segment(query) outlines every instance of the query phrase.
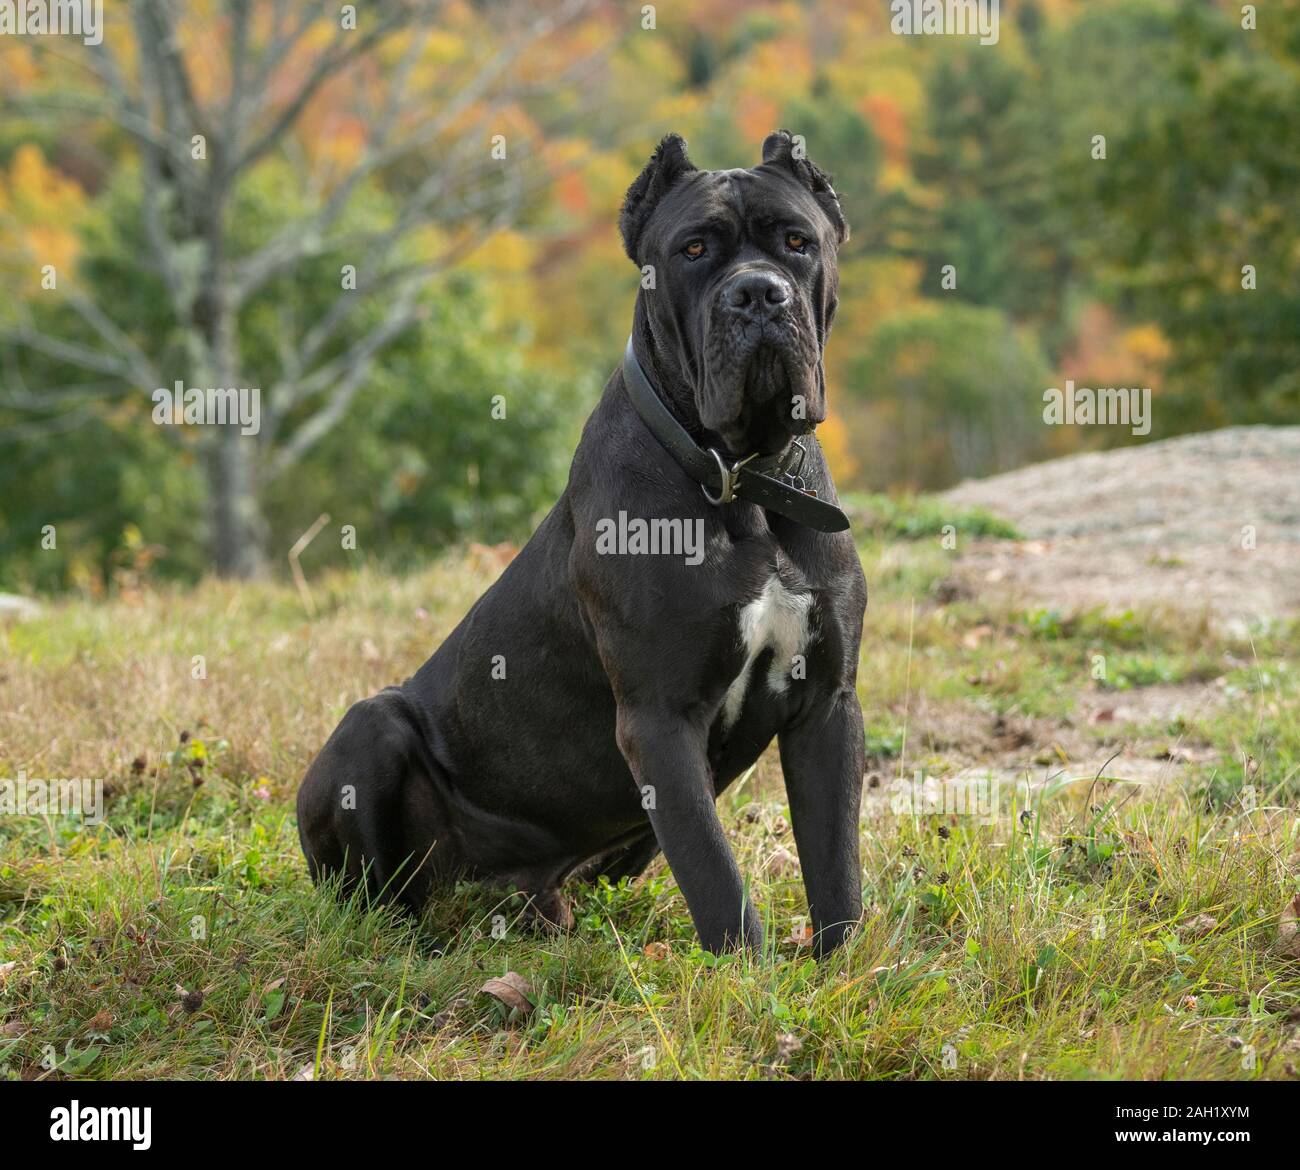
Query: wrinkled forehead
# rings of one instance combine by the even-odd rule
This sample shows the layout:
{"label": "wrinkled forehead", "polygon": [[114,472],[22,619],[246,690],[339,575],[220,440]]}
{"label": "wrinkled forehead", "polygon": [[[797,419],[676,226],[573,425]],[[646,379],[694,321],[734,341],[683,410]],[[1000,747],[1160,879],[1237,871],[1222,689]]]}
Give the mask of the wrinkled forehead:
{"label": "wrinkled forehead", "polygon": [[784,169],[764,165],[755,168],[691,172],[674,187],[655,210],[650,229],[657,237],[684,228],[714,224],[739,228],[759,222],[798,222],[823,234],[830,232],[830,224],[811,192]]}

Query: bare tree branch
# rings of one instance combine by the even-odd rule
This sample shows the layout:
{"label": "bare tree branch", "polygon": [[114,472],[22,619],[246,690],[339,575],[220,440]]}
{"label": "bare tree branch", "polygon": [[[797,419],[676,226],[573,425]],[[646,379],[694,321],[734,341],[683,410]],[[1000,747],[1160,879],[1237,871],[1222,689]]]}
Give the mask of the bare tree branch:
{"label": "bare tree branch", "polygon": [[173,17],[167,5],[157,0],[137,0],[156,26],[157,57],[163,67],[163,78],[171,84],[163,86],[169,102],[178,95],[181,104],[189,118],[193,130],[211,137],[207,115],[198,102],[187,66],[182,55]]}
{"label": "bare tree branch", "polygon": [[[533,19],[525,30],[493,55],[438,113],[395,142],[389,141],[403,108],[400,97],[416,55],[405,56],[388,91],[389,100],[361,159],[335,187],[328,199],[308,224],[294,224],[241,264],[235,276],[235,301],[240,304],[279,272],[322,248],[324,238],[340,217],[363,179],[412,155],[438,139],[467,110],[480,101],[529,47],[587,8],[590,0],[568,0],[558,12]],[[430,175],[407,206],[417,199],[421,210],[430,205],[442,189],[428,186]],[[506,99],[498,99],[478,121],[501,109]],[[468,136],[463,134],[453,150],[464,145]],[[451,170],[444,159],[440,172]]]}
{"label": "bare tree branch", "polygon": [[231,162],[231,175],[249,167],[274,148],[297,121],[327,80],[337,76],[353,62],[368,53],[394,32],[406,26],[413,14],[421,5],[402,0],[392,0],[392,6],[374,28],[363,34],[346,36],[340,29],[330,47],[317,61],[302,86],[264,133]]}
{"label": "bare tree branch", "polygon": [[339,364],[339,378],[323,407],[297,428],[291,439],[276,452],[271,461],[267,479],[273,480],[293,466],[340,421],[369,373],[374,356],[416,320],[419,312],[415,308],[418,283],[412,281],[386,313],[382,324],[355,344]]}
{"label": "bare tree branch", "polygon": [[[129,78],[106,41],[85,49],[78,63],[102,86],[103,101],[68,93],[23,99],[25,110],[106,119],[122,130],[140,158],[140,220],[147,243],[140,264],[160,274],[190,377],[202,385],[230,385],[243,374],[239,310],[272,281],[328,250],[359,256],[359,285],[298,327],[291,297],[271,308],[283,323],[274,340],[279,369],[259,436],[202,435],[218,572],[256,572],[261,537],[259,488],[294,467],[344,418],[372,375],[376,360],[427,312],[420,299],[430,280],[517,219],[529,197],[582,159],[551,170],[537,134],[513,133],[508,165],[488,156],[490,124],[544,84],[519,67],[537,44],[589,8],[595,0],[516,1],[497,25],[506,35],[455,72],[420,84],[439,0],[391,0],[364,8],[367,29],[326,31],[335,9],[291,0],[228,0],[212,9],[222,16],[222,59],[229,91],[210,99],[206,62],[181,47],[205,30],[181,0],[132,0],[120,29],[134,35]],[[76,289],[65,302],[83,327],[77,337],[57,338],[27,319],[1,334],[17,347],[88,371],[96,381],[63,389],[91,403],[103,385],[158,387],[162,352],[117,324],[112,307]],[[314,211],[277,231],[250,255],[237,258],[228,220],[231,202],[249,171],[274,152],[298,164]],[[364,116],[366,135],[359,156],[340,168],[317,166],[298,128],[337,78],[355,82],[356,116]],[[383,224],[349,231],[348,216],[372,180],[392,198],[395,211]],[[608,50],[607,46],[550,72],[576,88]],[[452,242],[431,256],[426,246],[412,259],[408,242],[428,225],[447,232]],[[19,371],[8,405],[38,418]],[[207,141],[207,157],[193,159],[189,142],[198,133]],[[547,132],[556,132],[557,118],[544,106]],[[380,54],[403,34],[395,59]],[[599,111],[579,113],[588,126]]]}
{"label": "bare tree branch", "polygon": [[0,330],[0,339],[28,348],[60,361],[64,361],[87,370],[128,379],[130,374],[130,366],[124,361],[77,343],[51,336],[29,324]]}

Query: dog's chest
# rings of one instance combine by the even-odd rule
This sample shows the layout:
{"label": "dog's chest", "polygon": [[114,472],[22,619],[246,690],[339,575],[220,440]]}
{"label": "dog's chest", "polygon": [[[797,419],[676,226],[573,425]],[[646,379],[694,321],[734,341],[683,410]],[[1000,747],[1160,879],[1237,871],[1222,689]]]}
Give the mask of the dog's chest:
{"label": "dog's chest", "polygon": [[[739,717],[751,687],[764,685],[777,695],[788,691],[792,679],[802,677],[801,661],[810,641],[812,596],[805,592],[792,592],[774,573],[766,583],[760,595],[741,609],[738,618],[738,632],[744,655],[741,669],[726,691],[722,711],[723,729],[730,729]],[[769,649],[773,652],[763,678],[755,678],[755,666],[763,652]]]}

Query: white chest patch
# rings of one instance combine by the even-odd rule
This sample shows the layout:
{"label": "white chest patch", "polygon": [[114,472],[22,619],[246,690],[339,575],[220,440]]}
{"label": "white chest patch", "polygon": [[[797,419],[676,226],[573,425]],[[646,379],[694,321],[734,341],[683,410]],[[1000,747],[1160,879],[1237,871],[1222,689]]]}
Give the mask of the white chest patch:
{"label": "white chest patch", "polygon": [[766,683],[775,693],[783,693],[789,686],[794,657],[803,652],[809,639],[809,616],[813,600],[810,593],[791,593],[774,574],[767,581],[760,596],[742,608],[739,617],[739,632],[746,656],[741,670],[726,692],[723,707],[723,727],[728,730],[739,717],[756,660],[764,650],[770,647],[773,653]]}

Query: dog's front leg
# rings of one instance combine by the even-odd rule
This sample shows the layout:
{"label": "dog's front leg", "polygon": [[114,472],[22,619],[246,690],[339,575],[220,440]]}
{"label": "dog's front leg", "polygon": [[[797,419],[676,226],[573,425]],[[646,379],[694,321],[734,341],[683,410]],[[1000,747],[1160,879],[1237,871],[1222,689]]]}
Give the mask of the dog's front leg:
{"label": "dog's front leg", "polygon": [[703,947],[716,954],[742,944],[757,950],[762,947],[762,928],[722,829],[715,805],[715,793],[706,758],[706,733],[678,715],[641,708],[619,707],[616,727],[617,743],[632,772],[659,843],[689,907]]}
{"label": "dog's front leg", "polygon": [[796,725],[779,735],[780,754],[798,851],[814,929],[813,951],[820,957],[844,941],[860,919],[862,908],[858,826],[864,758],[863,720],[857,694],[846,688],[827,704],[815,707]]}

